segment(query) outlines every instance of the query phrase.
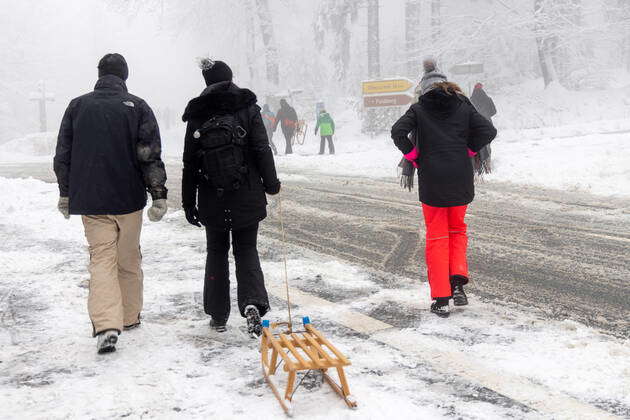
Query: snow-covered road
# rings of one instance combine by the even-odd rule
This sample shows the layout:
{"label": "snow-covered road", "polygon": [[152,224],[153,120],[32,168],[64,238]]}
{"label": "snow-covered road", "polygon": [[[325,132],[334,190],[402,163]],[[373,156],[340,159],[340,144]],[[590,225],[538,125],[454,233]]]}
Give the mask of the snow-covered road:
{"label": "snow-covered road", "polygon": [[[143,328],[122,334],[117,354],[97,357],[86,312],[87,253],[80,220],[74,216],[68,223],[55,211],[56,186],[33,180],[0,180],[3,199],[0,203],[0,367],[0,418],[252,418],[282,418],[282,411],[261,378],[257,343],[241,332],[242,321],[233,315],[226,335],[210,332],[200,301],[205,246],[203,233],[186,225],[181,212],[171,212],[161,224],[145,223],[142,241],[145,273],[145,306]],[[376,273],[300,248],[289,248],[289,275],[295,290],[296,315],[309,314],[317,326],[353,361],[348,373],[352,391],[361,406],[352,412],[315,378],[307,379],[295,397],[296,418],[381,418],[392,415],[394,406],[398,418],[603,418],[609,416],[630,417],[630,342],[600,333],[577,322],[550,320],[538,312],[518,305],[497,305],[472,295],[472,304],[445,320],[429,316],[426,285],[412,284],[406,279],[393,277],[385,288]],[[273,297],[271,319],[283,319],[280,243],[265,236],[261,240],[263,267]],[[378,319],[382,305],[403,308],[409,319],[403,328],[386,319]],[[352,313],[361,314],[365,323],[357,325]],[[380,327],[369,328],[371,321]]]}

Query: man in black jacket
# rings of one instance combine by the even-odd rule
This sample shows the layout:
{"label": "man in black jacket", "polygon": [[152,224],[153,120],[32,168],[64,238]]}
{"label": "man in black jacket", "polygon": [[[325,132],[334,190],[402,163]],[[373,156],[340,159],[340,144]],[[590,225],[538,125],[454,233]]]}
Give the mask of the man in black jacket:
{"label": "man in black jacket", "polygon": [[[497,112],[494,102],[487,94],[483,88],[482,83],[476,83],[472,94],[470,98],[470,101],[481,115],[492,122],[492,118]],[[491,146],[487,145],[479,151],[473,160],[475,171],[480,174],[485,173],[491,173]]]}
{"label": "man in black jacket", "polygon": [[471,103],[473,104],[479,113],[487,119],[491,121],[493,116],[496,115],[497,111],[495,105],[493,101],[487,94],[483,88],[482,83],[476,83],[472,94],[470,98]]}
{"label": "man in black jacket", "polygon": [[297,128],[298,122],[298,117],[294,108],[290,106],[285,99],[280,99],[280,108],[277,113],[273,131],[277,129],[279,123],[285,138],[286,144],[285,154],[293,154],[291,141]]}
{"label": "man in black jacket", "polygon": [[146,191],[152,195],[152,206],[148,212],[149,220],[159,221],[167,211],[166,173],[161,157],[161,142],[157,122],[151,109],[144,100],[128,93],[125,82],[128,76],[127,62],[120,54],[106,54],[98,64],[98,79],[94,91],[71,101],[62,119],[54,160],[54,168],[58,182],[60,194],[58,209],[67,219],[72,214],[81,215],[90,251],[90,275],[88,308],[99,353],[114,351],[120,331],[139,326],[142,306],[143,277],[139,241],[142,222],[142,211],[147,202]]}
{"label": "man in black jacket", "polygon": [[[232,71],[225,62],[206,59],[201,62],[202,73],[207,86],[200,96],[191,100],[186,108],[183,118],[187,125],[183,158],[182,203],[188,222],[196,226],[205,225],[207,244],[207,255],[203,294],[204,310],[211,317],[210,326],[220,332],[225,331],[230,311],[230,289],[228,255],[231,232],[236,269],[238,306],[241,316],[246,317],[249,333],[259,336],[262,331],[259,319],[270,309],[257,249],[257,236],[259,224],[266,216],[266,194],[277,194],[280,190],[280,182],[277,177],[273,156],[255,94],[247,89],[241,89],[232,82]],[[225,121],[234,121],[233,133],[241,133],[240,138],[232,137],[220,147],[215,147],[219,139],[201,136],[202,126],[208,127],[218,120]],[[216,186],[213,180],[222,179],[221,174],[227,173],[235,153],[245,157],[236,188],[225,189],[223,184]]]}

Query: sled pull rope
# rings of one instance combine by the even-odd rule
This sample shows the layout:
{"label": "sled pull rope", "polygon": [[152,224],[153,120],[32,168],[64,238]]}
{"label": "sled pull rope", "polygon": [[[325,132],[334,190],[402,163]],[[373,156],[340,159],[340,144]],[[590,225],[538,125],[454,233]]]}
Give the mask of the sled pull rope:
{"label": "sled pull rope", "polygon": [[288,327],[289,333],[292,333],[292,324],[291,305],[289,287],[288,273],[287,264],[287,251],[285,231],[283,220],[282,200],[279,194],[278,198],[279,216],[282,240],[283,259],[284,265],[284,276],[286,292],[287,301],[288,321]]}

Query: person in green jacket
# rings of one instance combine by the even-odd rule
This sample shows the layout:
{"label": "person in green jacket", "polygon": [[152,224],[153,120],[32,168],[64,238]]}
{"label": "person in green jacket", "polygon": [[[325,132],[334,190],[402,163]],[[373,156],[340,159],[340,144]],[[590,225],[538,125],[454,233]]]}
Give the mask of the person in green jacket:
{"label": "person in green jacket", "polygon": [[325,146],[327,140],[330,154],[334,154],[335,152],[333,141],[333,136],[335,132],[335,125],[334,121],[330,115],[322,108],[318,117],[317,122],[315,129],[315,133],[316,135],[319,128],[321,138],[320,149],[319,155],[323,155],[325,151]]}

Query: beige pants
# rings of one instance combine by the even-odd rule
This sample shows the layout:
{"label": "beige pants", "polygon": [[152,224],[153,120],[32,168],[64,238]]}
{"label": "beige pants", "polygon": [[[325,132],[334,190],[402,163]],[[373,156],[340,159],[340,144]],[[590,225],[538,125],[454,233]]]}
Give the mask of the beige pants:
{"label": "beige pants", "polygon": [[118,215],[82,216],[86,237],[89,245],[90,259],[89,269],[91,277],[89,284],[88,310],[95,334],[112,329],[122,331],[124,326],[128,326],[138,322],[143,302],[143,274],[141,268],[141,255],[139,243],[142,223],[142,210],[130,214]]}

